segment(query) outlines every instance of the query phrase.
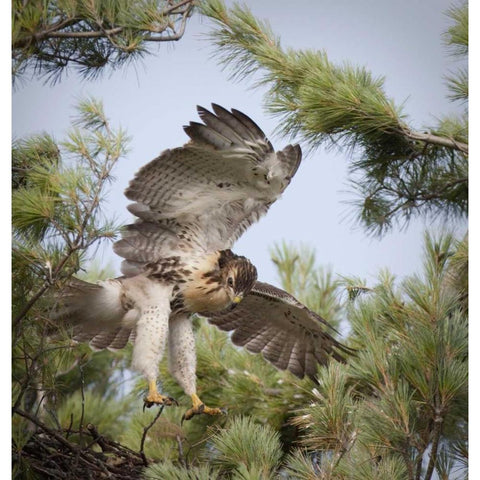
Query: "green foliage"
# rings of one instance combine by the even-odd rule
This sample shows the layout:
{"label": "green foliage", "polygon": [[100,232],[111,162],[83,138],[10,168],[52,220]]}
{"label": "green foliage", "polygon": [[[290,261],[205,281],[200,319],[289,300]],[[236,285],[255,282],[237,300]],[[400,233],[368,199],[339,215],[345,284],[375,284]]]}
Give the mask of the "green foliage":
{"label": "green foliage", "polygon": [[27,2],[20,0],[14,0],[12,12],[12,40],[13,72],[14,78],[21,77],[27,74],[40,75],[53,83],[57,82],[68,67],[74,66],[79,74],[87,78],[95,78],[108,66],[114,70],[148,53],[147,43],[173,41],[183,37],[187,20],[193,8],[193,1],[135,0],[31,0]]}
{"label": "green foliage", "polygon": [[155,464],[149,467],[144,473],[144,478],[147,480],[162,480],[166,479],[173,480],[216,480],[220,478],[216,472],[206,465],[204,465],[197,467],[189,467],[188,469],[184,467],[179,467],[172,463],[167,461],[159,464]]}
{"label": "green foliage", "polygon": [[[296,433],[287,423],[294,409],[304,404],[308,397],[308,393],[314,385],[310,379],[299,380],[288,372],[280,372],[267,362],[259,354],[255,355],[234,346],[230,341],[227,334],[207,324],[204,320],[199,322],[196,334],[197,370],[197,388],[200,398],[209,406],[224,408],[228,412],[226,416],[212,418],[207,416],[195,417],[194,421],[188,422],[184,425],[185,435],[191,445],[191,453],[197,456],[206,448],[204,443],[209,436],[208,427],[213,424],[224,425],[227,420],[247,413],[262,424],[269,425],[280,433],[284,449],[288,450],[296,439]],[[168,373],[167,360],[161,362],[160,375],[164,392],[177,399],[180,404],[178,421],[189,406],[189,400]],[[140,385],[145,388],[144,381]]]}
{"label": "green foliage", "polygon": [[[465,1],[452,6],[446,13],[453,23],[444,34],[444,40],[452,55],[458,59],[462,60],[466,59],[468,52],[468,3]],[[459,100],[464,102],[468,101],[468,73],[466,65],[465,67],[458,67],[456,71],[446,76],[447,84],[451,92],[450,97],[453,100]],[[465,119],[464,125],[468,124]]]}
{"label": "green foliage", "polygon": [[[95,255],[95,249],[105,240],[114,240],[119,227],[102,216],[102,199],[109,184],[114,166],[126,152],[127,137],[122,130],[113,130],[104,114],[101,103],[93,100],[79,102],[75,129],[65,142],[58,143],[48,134],[37,135],[14,141],[12,161],[13,172],[12,207],[13,245],[12,268],[13,352],[12,375],[14,412],[37,415],[38,420],[52,427],[78,429],[81,423],[90,421],[90,417],[106,431],[117,435],[119,411],[126,411],[126,405],[121,403],[114,407],[117,386],[114,379],[121,381],[128,353],[113,355],[106,352],[96,355],[86,345],[75,345],[66,340],[59,325],[51,325],[49,314],[54,305],[53,293]],[[25,418],[14,417],[13,428],[14,443],[19,452],[30,437],[23,438],[18,429],[24,429]],[[20,458],[18,469],[25,472],[29,469]],[[105,375],[109,375],[111,382],[105,382]]]}
{"label": "green foliage", "polygon": [[[430,479],[435,468],[443,472],[457,462],[451,451],[439,445],[466,445],[468,366],[467,360],[468,332],[465,311],[459,301],[459,291],[447,282],[452,260],[457,256],[463,242],[456,242],[451,235],[444,235],[436,239],[427,235],[425,241],[425,258],[423,275],[415,275],[403,282],[400,288],[396,288],[391,276],[382,274],[380,283],[369,291],[357,297],[347,310],[352,330],[352,341],[358,352],[347,364],[333,364],[319,374],[319,387],[311,393],[311,403],[300,410],[292,422],[305,430],[302,442],[306,447],[323,455],[319,475],[323,478],[392,478]],[[297,455],[294,459],[294,467],[300,469],[304,457]],[[304,469],[303,478],[308,478],[308,468]]]}
{"label": "green foliage", "polygon": [[[279,131],[290,136],[298,136],[313,149],[323,143],[336,148],[342,146],[357,153],[350,166],[350,179],[358,200],[352,202],[356,209],[356,219],[367,231],[380,234],[390,229],[396,222],[405,223],[414,215],[449,216],[461,217],[466,215],[468,198],[467,130],[466,115],[458,118],[442,120],[439,125],[426,129],[429,133],[421,133],[412,129],[401,108],[384,92],[384,78],[374,78],[367,69],[346,64],[340,66],[332,64],[324,51],[284,49],[267,23],[256,19],[247,7],[235,4],[228,10],[222,0],[205,0],[200,4],[201,12],[212,20],[216,27],[209,36],[216,48],[215,53],[222,65],[229,68],[234,78],[241,79],[253,75],[258,79],[256,85],[269,87],[265,97],[266,108],[279,119]],[[455,23],[448,31],[447,42],[451,45],[466,45],[467,4],[451,10],[450,15]],[[461,69],[450,77],[451,98],[465,100],[469,92],[466,71]]]}
{"label": "green foliage", "polygon": [[338,280],[334,280],[330,269],[326,270],[315,265],[315,253],[313,249],[305,246],[297,247],[284,243],[274,245],[271,251],[271,258],[276,266],[282,287],[311,309],[328,320],[331,325],[338,329],[343,313],[340,298],[342,283]]}
{"label": "green foliage", "polygon": [[[117,439],[122,432],[124,421],[127,417],[132,404],[131,399],[126,396],[121,399],[115,399],[113,395],[109,395],[98,394],[91,391],[87,391],[82,395],[81,391],[77,390],[73,394],[69,394],[61,403],[58,409],[56,409],[56,419],[48,418],[47,420],[53,428],[58,425],[63,429],[67,430],[72,428],[75,429],[81,424],[84,429],[89,424],[93,424],[104,435]],[[91,438],[84,433],[81,437],[79,433],[73,433],[71,439],[81,444],[86,445],[91,442]]]}
{"label": "green foliage", "polygon": [[367,479],[378,480],[386,479],[399,480],[403,480],[409,477],[405,464],[402,458],[398,455],[393,454],[385,458],[380,456],[376,458],[372,458],[367,452],[363,452],[363,457],[360,452],[356,452],[355,458],[352,457],[353,462],[349,462],[348,458],[343,466],[339,466],[338,471],[333,478],[337,478],[357,480]]}
{"label": "green foliage", "polygon": [[453,22],[453,23],[444,34],[445,43],[452,50],[452,54],[456,56],[466,56],[468,53],[468,29],[469,25],[468,18],[468,2],[463,0],[453,5],[447,12],[447,14]]}
{"label": "green foliage", "polygon": [[[180,455],[179,450],[179,442],[185,442],[188,435],[189,439],[189,425],[181,426],[181,413],[180,409],[172,408],[164,409],[160,417],[153,425],[149,431],[145,441],[144,450],[146,457],[156,463],[166,464],[177,461]],[[158,412],[158,407],[143,411],[141,397],[132,395],[130,398],[131,406],[127,420],[121,424],[122,430],[121,434],[115,437],[120,442],[134,451],[139,451],[145,428],[151,424]]]}
{"label": "green foliage", "polygon": [[468,259],[468,236],[466,235],[463,239],[455,243],[455,250],[449,261],[449,267],[446,279],[445,280],[446,286],[452,288],[459,296],[459,301],[464,310],[468,313],[468,268],[469,264]]}
{"label": "green foliage", "polygon": [[226,428],[213,436],[211,441],[215,450],[213,456],[212,463],[219,466],[223,470],[234,472],[233,478],[240,478],[247,480],[273,478],[273,473],[276,469],[282,456],[282,451],[278,433],[269,426],[258,425],[249,417],[233,417],[232,421],[228,423]]}
{"label": "green foliage", "polygon": [[[284,50],[266,22],[258,21],[247,8],[236,3],[229,11],[221,0],[212,0],[202,3],[202,13],[210,17],[219,27],[211,34],[211,38],[222,54],[221,63],[233,69],[233,76],[240,78],[255,73],[261,68],[265,73],[258,84],[270,86],[266,99],[269,110],[283,117],[282,133],[293,135],[301,134],[312,147],[317,147],[321,141],[330,139],[334,141],[342,139],[355,145],[364,135],[381,139],[384,132],[400,132],[403,128],[400,121],[400,111],[383,93],[383,80],[374,78],[363,68],[357,68],[347,65],[340,67],[333,65],[323,51],[300,51]],[[307,109],[307,105],[315,105],[315,110]]]}
{"label": "green foliage", "polygon": [[356,409],[352,394],[352,387],[349,383],[349,377],[344,369],[340,364],[334,363],[319,372],[318,380],[319,386],[310,393],[311,402],[308,407],[299,410],[296,417],[292,420],[292,424],[302,427],[309,426],[301,441],[304,446],[332,450],[338,454],[346,449],[356,432],[352,431],[354,423],[354,417]]}
{"label": "green foliage", "polygon": [[320,477],[316,476],[318,472],[315,459],[306,452],[299,449],[297,449],[293,454],[289,455],[286,462],[286,466],[284,470],[287,477],[299,480],[316,480]]}
{"label": "green foliage", "polygon": [[126,153],[127,136],[122,130],[112,131],[104,114],[100,103],[92,100],[79,103],[75,130],[69,134],[69,139],[58,146],[48,134],[14,142],[13,155],[14,183],[12,198],[14,297],[13,307],[16,314],[24,316],[22,309],[26,298],[30,299],[47,291],[49,286],[77,271],[81,263],[87,260],[90,247],[104,239],[114,239],[117,227],[101,216],[102,196],[111,179],[111,171],[118,159]]}
{"label": "green foliage", "polygon": [[[460,68],[456,73],[446,76],[447,84],[451,92],[450,97],[453,100],[457,100],[465,102],[469,101],[468,100],[468,73],[465,68]],[[465,135],[466,133],[465,128],[466,122],[463,122],[463,129],[459,131],[456,135],[450,135],[451,138],[461,138],[460,136],[461,134]]]}
{"label": "green foliage", "polygon": [[280,461],[283,455],[279,435],[272,427],[255,423],[251,417],[237,416],[230,419],[224,428],[218,428],[209,440],[208,447],[199,459],[207,462],[203,464],[188,466],[168,460],[151,466],[145,471],[145,478],[152,479],[175,479],[182,480],[227,478],[249,480],[270,479],[277,478],[276,472],[280,466]]}

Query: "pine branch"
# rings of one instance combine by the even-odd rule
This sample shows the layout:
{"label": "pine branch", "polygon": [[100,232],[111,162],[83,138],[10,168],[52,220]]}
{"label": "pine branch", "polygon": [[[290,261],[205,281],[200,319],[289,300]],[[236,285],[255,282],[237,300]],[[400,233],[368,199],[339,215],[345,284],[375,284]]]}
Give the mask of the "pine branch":
{"label": "pine branch", "polygon": [[[81,248],[87,247],[89,245],[80,245],[81,237],[80,233],[79,235],[74,243],[68,250],[60,262],[56,266],[51,276],[35,294],[33,295],[13,321],[14,330],[17,330],[20,325],[20,323],[26,316],[31,309],[45,293],[45,292],[57,282],[63,269],[72,256]],[[84,230],[83,228],[81,234]]]}
{"label": "pine branch", "polygon": [[[318,148],[321,144],[346,150],[349,154],[357,152],[350,168],[352,186],[359,194],[360,200],[356,203],[356,219],[370,232],[381,234],[393,226],[395,221],[407,223],[413,215],[432,216],[440,215],[461,217],[467,214],[468,186],[463,179],[468,177],[467,158],[468,151],[466,117],[450,123],[442,121],[438,127],[419,132],[409,126],[409,121],[400,108],[384,91],[384,78],[375,78],[366,68],[354,67],[349,64],[334,65],[324,51],[285,49],[266,22],[255,18],[249,9],[236,4],[228,9],[222,0],[204,0],[200,5],[200,11],[216,25],[209,36],[216,48],[214,54],[222,65],[230,70],[232,78],[239,80],[255,76],[255,86],[269,87],[265,97],[266,108],[279,119],[278,132],[293,137],[299,136],[312,149]],[[461,14],[453,17],[461,22],[460,31],[464,28],[464,5]],[[457,42],[465,41],[464,35],[451,33]],[[464,81],[460,79],[457,88],[465,95]]]}
{"label": "pine branch", "polygon": [[[451,444],[466,431],[467,405],[467,321],[465,311],[456,289],[464,290],[464,282],[450,283],[451,272],[458,259],[460,276],[466,276],[465,256],[466,242],[455,242],[451,234],[436,238],[426,235],[424,273],[405,280],[398,289],[392,275],[387,272],[381,274],[378,285],[368,289],[368,295],[356,296],[347,310],[352,332],[350,343],[359,352],[345,365],[333,364],[318,374],[318,385],[309,395],[310,400],[296,414],[291,422],[300,428],[302,435],[300,442],[312,451],[321,452],[324,456],[316,473],[323,478],[360,478],[431,479],[434,471],[452,464],[453,453],[445,453],[441,446]],[[355,279],[345,280],[347,286],[364,288],[363,283]],[[296,469],[304,469],[297,456],[294,463]]]}
{"label": "pine branch", "polygon": [[437,460],[437,453],[441,436],[443,420],[442,416],[436,415],[434,421],[434,427],[432,433],[432,442],[429,461],[426,473],[425,474],[424,480],[430,480],[433,474],[434,470]]}
{"label": "pine branch", "polygon": [[164,1],[154,5],[150,2],[137,2],[130,0],[116,0],[110,3],[80,1],[75,9],[70,9],[57,0],[50,0],[42,4],[25,4],[17,0],[14,3],[12,52],[14,77],[23,74],[32,66],[35,73],[48,77],[54,81],[72,64],[83,67],[81,71],[85,76],[96,75],[107,65],[113,68],[121,66],[126,60],[135,58],[145,53],[147,43],[178,41],[183,37],[188,19],[193,12],[194,0],[181,0],[176,2]]}
{"label": "pine branch", "polygon": [[432,134],[433,133],[424,133],[408,130],[404,133],[410,139],[423,142],[427,144],[431,144],[446,147],[451,149],[460,151],[466,155],[468,155],[468,145],[464,143],[455,141],[454,139],[450,139]]}
{"label": "pine branch", "polygon": [[[43,30],[35,32],[29,36],[19,34],[19,38],[15,40],[12,45],[13,50],[27,47],[34,43],[44,41],[53,38],[76,39],[81,38],[85,39],[90,38],[109,38],[124,32],[131,27],[119,26],[106,29],[102,27],[104,21],[100,17],[97,21],[98,30],[79,31],[78,28],[91,28],[91,25],[85,22],[86,18],[78,16],[73,16],[54,23]],[[184,29],[184,25],[193,8],[194,0],[182,0],[177,3],[172,5],[157,12],[159,17],[166,16],[173,14],[182,16],[180,31],[173,35],[164,37],[154,36],[147,34],[143,36],[143,41],[168,41],[180,39],[183,34]],[[156,34],[163,33],[166,29],[171,28],[167,23],[161,27],[152,27],[144,29],[144,31]],[[76,25],[77,30],[63,30]],[[184,5],[188,7],[181,10],[176,10]]]}
{"label": "pine branch", "polygon": [[459,57],[463,57],[468,54],[469,34],[469,16],[468,1],[463,0],[457,4],[452,5],[447,12],[447,14],[453,21],[453,23],[444,34],[445,43],[452,51],[453,55]]}
{"label": "pine branch", "polygon": [[[14,193],[14,200],[17,196],[21,199],[26,191],[41,195],[35,205],[41,210],[32,212],[25,218],[25,203],[14,201],[13,220],[14,230],[20,244],[26,243],[31,225],[39,221],[36,215],[40,215],[52,237],[58,236],[64,240],[63,248],[54,266],[48,259],[48,274],[38,289],[20,309],[13,322],[14,331],[17,332],[20,324],[34,306],[52,286],[56,285],[65,275],[70,275],[73,271],[65,271],[72,260],[77,260],[77,255],[85,251],[102,238],[99,230],[92,227],[99,210],[101,197],[115,164],[125,150],[123,133],[112,132],[105,117],[100,103],[91,100],[82,102],[79,106],[80,115],[79,122],[85,128],[84,133],[90,131],[98,142],[101,136],[95,137],[103,129],[106,134],[103,145],[91,145],[94,154],[84,145],[91,139],[85,140],[80,132],[69,135],[77,140],[77,144],[65,143],[65,147],[78,156],[80,161],[86,162],[90,168],[90,172],[78,171],[82,178],[69,178],[68,170],[60,172],[59,160],[45,169],[35,166],[25,175],[24,186],[18,188]],[[45,218],[42,201],[44,193],[53,197],[53,207]],[[40,241],[37,247],[47,254],[48,241],[38,237]],[[20,163],[22,153],[29,155],[30,150],[18,148],[15,155]],[[85,197],[82,187],[88,187],[88,193]],[[97,159],[103,152],[104,157],[101,161]],[[80,183],[86,181],[91,183],[87,185]]]}

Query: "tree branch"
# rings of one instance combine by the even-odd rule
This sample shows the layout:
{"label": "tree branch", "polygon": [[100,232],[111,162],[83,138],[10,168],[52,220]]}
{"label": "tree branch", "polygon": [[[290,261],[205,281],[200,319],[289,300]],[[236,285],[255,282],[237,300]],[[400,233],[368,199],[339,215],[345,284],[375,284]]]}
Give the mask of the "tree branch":
{"label": "tree branch", "polygon": [[433,435],[432,445],[431,447],[430,458],[424,480],[430,480],[432,476],[434,468],[436,464],[437,454],[443,423],[443,416],[437,415],[434,420]]}
{"label": "tree branch", "polygon": [[[172,13],[177,14],[186,14],[188,9],[189,8],[193,8],[193,4],[195,0],[183,0],[169,7],[164,9],[162,12],[163,15],[172,14]],[[181,12],[175,12],[176,9],[183,6],[189,4],[188,8]]]}
{"label": "tree branch", "polygon": [[[42,433],[34,433],[27,443],[17,450],[14,442],[13,460],[18,462],[22,457],[27,460],[33,472],[47,473],[48,478],[114,478],[120,480],[132,480],[140,478],[141,471],[144,465],[142,456],[138,453],[100,435],[95,427],[90,424],[86,426],[94,441],[84,449],[79,445],[68,440],[62,434],[66,430],[54,430],[43,423],[36,417],[18,408],[14,408],[13,412],[27,419],[40,429]],[[97,452],[90,448],[96,443],[101,447],[102,452]]]}
{"label": "tree branch", "polygon": [[[54,24],[42,31],[35,33],[28,38],[25,38],[13,43],[13,49],[26,47],[33,39],[40,41],[50,38],[77,39],[109,38],[110,36],[120,34],[125,30],[125,26],[118,26],[110,29],[106,29],[87,31],[59,31],[62,29],[73,25],[82,21],[80,17],[73,17],[58,22]],[[180,30],[173,35],[162,37],[145,36],[144,41],[165,41],[176,40],[182,37],[185,30],[186,21],[193,8],[193,0],[184,0],[163,10],[160,14],[166,16],[170,14],[176,15],[177,14],[182,16],[182,21],[180,26]],[[166,28],[160,29],[146,29],[144,30],[153,33],[162,33]],[[189,6],[180,12],[173,11],[185,5]],[[100,25],[98,20],[96,24]]]}
{"label": "tree branch", "polygon": [[27,419],[33,423],[54,438],[64,446],[73,452],[77,452],[80,448],[77,446],[71,443],[58,433],[45,425],[36,417],[22,410],[17,407],[13,407],[13,412]]}
{"label": "tree branch", "polygon": [[162,413],[165,405],[161,405],[157,414],[150,424],[145,427],[144,428],[141,440],[140,447],[140,454],[142,458],[143,462],[145,466],[148,466],[148,461],[145,455],[144,450],[144,446],[146,438],[146,436],[148,432],[153,426],[156,422]]}
{"label": "tree branch", "polygon": [[39,39],[50,38],[93,38],[106,37],[120,33],[124,30],[124,27],[116,27],[108,30],[94,31],[83,31],[75,32],[77,31],[67,32],[62,32],[64,31],[50,33]]}
{"label": "tree branch", "polygon": [[410,139],[420,141],[427,143],[445,147],[460,151],[468,156],[468,144],[463,143],[455,141],[455,140],[439,136],[429,133],[423,133],[409,130],[405,130],[403,133]]}
{"label": "tree branch", "polygon": [[[44,284],[31,299],[30,299],[22,310],[13,321],[13,326],[15,330],[21,321],[26,315],[33,306],[41,297],[48,289],[52,285],[49,280],[44,283]],[[61,261],[57,266],[54,271],[51,279],[55,283],[60,272],[63,268],[66,263],[75,252],[79,249],[79,245],[73,245],[68,251]]]}
{"label": "tree branch", "polygon": [[[185,10],[183,14],[182,19],[179,30],[174,35],[166,36],[161,37],[161,36],[156,37],[148,35],[143,39],[146,41],[173,41],[178,40],[183,37],[185,30],[188,17],[190,13],[193,9],[193,4],[190,4]],[[187,3],[186,1],[182,3]]]}

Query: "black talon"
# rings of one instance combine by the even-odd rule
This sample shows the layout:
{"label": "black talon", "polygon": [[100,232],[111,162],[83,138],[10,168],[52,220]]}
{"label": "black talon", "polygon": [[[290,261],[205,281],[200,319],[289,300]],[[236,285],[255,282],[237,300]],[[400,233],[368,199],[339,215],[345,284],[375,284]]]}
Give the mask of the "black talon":
{"label": "black talon", "polygon": [[151,408],[154,404],[154,402],[150,402],[145,399],[144,398],[143,411],[144,412],[145,412],[145,408]]}
{"label": "black talon", "polygon": [[179,406],[179,405],[176,399],[172,397],[165,397],[164,403],[160,403],[149,401],[145,398],[144,397],[143,412],[144,412],[146,408],[150,408],[155,405],[164,406],[174,405]]}

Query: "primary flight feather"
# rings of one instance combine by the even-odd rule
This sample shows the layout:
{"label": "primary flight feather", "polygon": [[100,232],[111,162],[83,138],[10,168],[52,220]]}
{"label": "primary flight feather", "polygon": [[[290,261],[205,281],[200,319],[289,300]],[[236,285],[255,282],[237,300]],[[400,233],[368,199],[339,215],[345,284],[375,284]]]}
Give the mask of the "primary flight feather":
{"label": "primary flight feather", "polygon": [[195,313],[205,316],[220,329],[232,332],[232,342],[254,352],[259,352],[276,367],[289,370],[299,377],[315,375],[318,364],[324,364],[331,358],[343,361],[342,353],[349,352],[327,332],[328,323],[281,289],[257,281],[257,272],[249,260],[231,252],[232,246],[246,229],[264,215],[289,184],[301,161],[300,145],[289,145],[277,153],[262,131],[249,117],[235,109],[229,111],[213,103],[213,112],[197,107],[202,123],[191,122],[183,128],[191,140],[181,147],[166,150],[138,171],[126,190],[125,196],[133,202],[127,208],[137,219],[124,229],[121,240],[114,245],[115,252],[122,257],[122,277],[92,284],[75,279],[65,290],[56,315],[73,325],[74,340],[88,341],[93,348],[122,349],[130,339],[134,343],[132,366],[146,376],[149,386],[145,404],[171,404],[173,400],[160,394],[156,387],[158,364],[168,343],[169,369],[183,390],[192,398],[192,408],[184,415],[187,419],[198,413],[219,414],[220,409],[206,407],[196,394],[196,368],[195,341],[190,316]]}

